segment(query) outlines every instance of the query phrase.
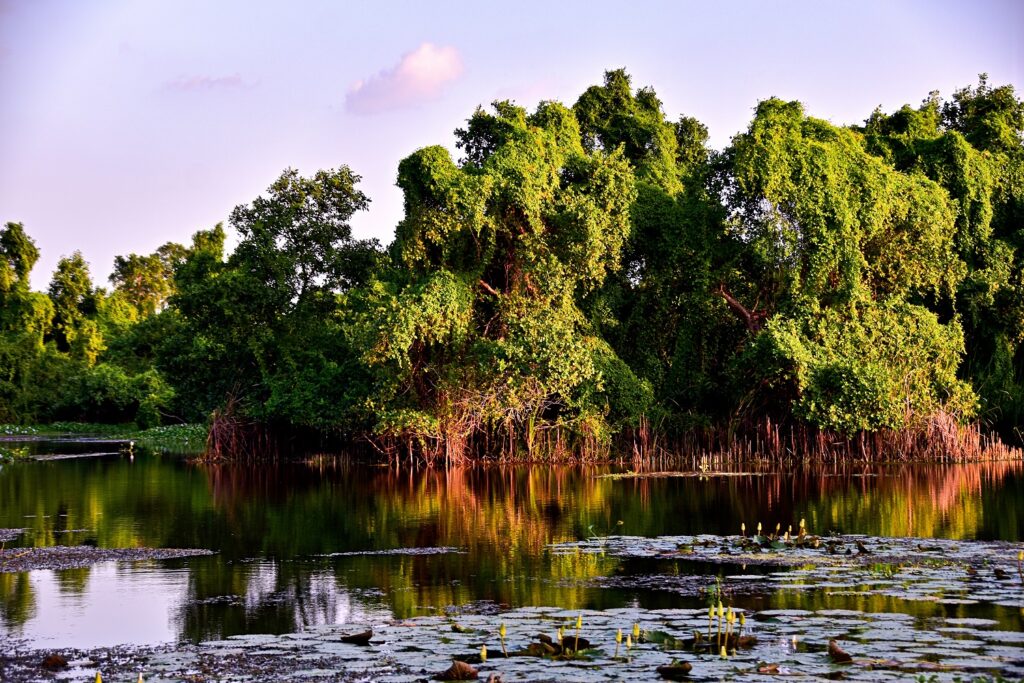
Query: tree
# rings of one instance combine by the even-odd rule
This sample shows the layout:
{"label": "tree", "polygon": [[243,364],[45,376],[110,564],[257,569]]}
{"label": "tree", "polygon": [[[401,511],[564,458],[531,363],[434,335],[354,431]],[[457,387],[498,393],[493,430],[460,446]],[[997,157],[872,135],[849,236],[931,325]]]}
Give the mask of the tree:
{"label": "tree", "polygon": [[161,364],[182,396],[196,397],[190,415],[209,412],[229,395],[237,396],[252,416],[327,429],[343,429],[347,424],[347,381],[360,370],[349,367],[355,360],[335,322],[341,294],[366,281],[380,254],[376,240],[354,240],[349,222],[355,213],[366,209],[369,200],[356,188],[359,178],[346,166],[304,178],[287,169],[263,196],[232,211],[231,223],[241,238],[233,254],[224,261],[222,228],[195,234],[192,245],[175,271],[175,292],[169,301],[176,310],[175,329],[160,352]]}
{"label": "tree", "polygon": [[76,251],[69,257],[61,257],[50,283],[48,292],[54,308],[54,322],[52,336],[59,350],[69,352],[90,364],[94,363],[103,346],[102,338],[95,319],[97,294],[92,285],[89,269],[80,252]]}
{"label": "tree", "polygon": [[[674,405],[674,412],[714,412],[724,397],[719,389],[722,359],[731,353],[736,333],[732,319],[723,313],[724,305],[711,293],[716,279],[712,270],[727,257],[717,253],[730,246],[722,239],[723,213],[717,196],[708,189],[711,170],[706,127],[697,120],[683,116],[674,124],[666,119],[654,89],[647,87],[632,91],[629,77],[622,69],[605,73],[604,85],[589,87],[573,107],[581,123],[582,144],[610,153],[620,149],[635,169],[637,197],[630,210],[630,236],[623,250],[622,269],[610,274],[601,288],[590,295],[582,305],[594,326],[635,373],[651,383],[662,405]],[[687,418],[674,421],[684,428]]]}
{"label": "tree", "polygon": [[[749,253],[748,267],[735,274],[746,289],[756,292],[766,309],[766,324],[751,325],[744,315],[754,339],[738,360],[739,389],[751,387],[743,403],[749,406],[758,393],[762,407],[789,404],[794,414],[822,427],[842,432],[912,427],[944,410],[968,418],[976,407],[973,393],[955,374],[964,347],[958,319],[943,323],[922,304],[952,298],[966,269],[955,250],[956,212],[944,189],[918,173],[901,173],[866,152],[860,134],[805,116],[799,102],[762,101],[747,132],[736,137],[726,154],[730,160],[730,230]],[[738,300],[729,302],[739,316],[746,308]]]}
{"label": "tree", "polygon": [[425,147],[400,162],[399,184],[405,194],[405,215],[392,246],[393,270],[353,294],[350,333],[378,382],[366,408],[378,417],[376,430],[432,452],[459,457],[488,443],[534,448],[542,431],[562,427],[595,445],[606,442],[608,401],[602,367],[618,368],[618,388],[645,390],[601,339],[594,336],[576,301],[602,284],[608,273],[617,269],[628,232],[628,209],[634,197],[633,174],[621,152],[586,151],[574,113],[557,103],[544,102],[531,114],[506,102],[498,102],[492,114],[478,109],[456,136],[466,158],[457,165],[443,147]]}
{"label": "tree", "polygon": [[0,294],[5,294],[19,288],[28,289],[28,277],[39,256],[39,252],[34,242],[25,232],[22,223],[8,222],[0,233]]}
{"label": "tree", "polygon": [[162,309],[173,292],[173,282],[174,270],[185,257],[184,249],[180,244],[168,243],[159,248],[155,253],[144,256],[133,254],[115,257],[110,281],[116,292],[122,293],[141,317],[149,316]]}
{"label": "tree", "polygon": [[1024,416],[1024,280],[1020,265],[1024,256],[1024,124],[1024,106],[1011,86],[991,87],[983,74],[977,86],[956,90],[952,101],[944,103],[934,92],[916,109],[907,105],[890,115],[877,110],[863,127],[867,148],[904,172],[925,174],[948,191],[956,217],[955,249],[966,269],[953,301],[935,308],[942,316],[958,312],[965,328],[965,356],[960,375],[970,380],[981,399],[983,414],[1010,432]]}
{"label": "tree", "polygon": [[43,339],[49,334],[54,313],[53,306],[48,296],[30,291],[29,275],[39,256],[39,251],[20,223],[8,222],[0,232],[0,421],[15,422],[32,411],[32,394],[34,390],[34,370],[44,352]]}

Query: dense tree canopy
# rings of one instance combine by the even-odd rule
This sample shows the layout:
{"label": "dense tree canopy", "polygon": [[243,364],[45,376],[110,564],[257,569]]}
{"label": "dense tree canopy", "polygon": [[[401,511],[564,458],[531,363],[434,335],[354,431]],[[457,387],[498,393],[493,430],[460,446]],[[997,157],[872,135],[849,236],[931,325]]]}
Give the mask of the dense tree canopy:
{"label": "dense tree canopy", "polygon": [[670,121],[652,87],[634,88],[626,71],[616,69],[569,106],[544,101],[531,113],[508,101],[477,109],[456,133],[459,159],[440,145],[416,150],[398,165],[405,212],[389,248],[352,238],[351,218],[370,204],[347,166],[304,177],[289,169],[262,195],[229,216],[239,244],[227,255],[223,227],[196,232],[190,245],[165,244],[152,254],[116,257],[109,291],[94,286],[80,253],[61,259],[46,295],[27,285],[39,251],[19,223],[0,229],[0,420],[66,418],[155,422],[202,419],[227,402],[261,423],[313,429],[446,456],[604,448],[618,435],[655,429],[670,436],[721,425],[732,432],[769,419],[841,435],[921,428],[939,416],[985,421],[1011,435],[1024,416],[1024,106],[1011,86],[991,87],[985,75],[944,102],[938,93],[889,113],[877,109],[861,125],[841,126],[808,115],[800,103],[769,99],[758,104],[749,126],[721,150],[710,150],[706,126],[688,116]]}

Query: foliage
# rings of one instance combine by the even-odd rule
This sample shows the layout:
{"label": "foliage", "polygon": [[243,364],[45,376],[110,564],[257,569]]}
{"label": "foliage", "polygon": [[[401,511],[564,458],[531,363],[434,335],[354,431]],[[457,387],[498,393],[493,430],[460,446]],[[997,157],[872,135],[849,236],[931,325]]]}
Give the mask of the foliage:
{"label": "foliage", "polygon": [[764,418],[797,428],[851,436],[983,418],[1010,434],[1024,415],[1024,105],[1011,86],[992,87],[985,76],[944,102],[938,93],[889,113],[877,109],[859,126],[840,126],[807,115],[802,104],[771,99],[758,103],[749,126],[720,151],[707,149],[708,129],[691,116],[670,120],[652,87],[634,88],[625,70],[614,70],[569,107],[544,101],[531,113],[507,101],[477,109],[455,134],[460,159],[440,145],[417,149],[397,167],[405,213],[388,248],[352,237],[351,220],[370,203],[347,166],[304,177],[289,168],[262,195],[230,213],[238,245],[227,254],[223,226],[196,232],[189,246],[167,243],[151,254],[116,257],[109,291],[95,287],[79,252],[60,260],[47,293],[31,292],[28,282],[39,251],[19,223],[0,229],[0,420],[21,423],[60,419],[139,423],[202,422],[228,402],[243,422],[372,439],[378,446],[428,456],[600,453],[616,438],[647,438],[651,424],[677,437],[695,429],[726,425],[729,435]]}
{"label": "foliage", "polygon": [[251,414],[261,419],[328,429],[347,429],[347,407],[354,403],[352,382],[361,372],[340,330],[337,314],[339,294],[365,282],[380,256],[376,241],[353,240],[348,220],[368,205],[368,199],[354,187],[360,178],[344,167],[306,179],[287,169],[263,197],[233,210],[231,221],[241,240],[233,253],[225,260],[223,250],[225,234],[221,227],[197,233],[175,272],[175,294],[171,296],[165,340],[156,348],[157,363],[184,400],[175,407],[186,419],[202,419],[231,395],[243,401]]}
{"label": "foliage", "polygon": [[966,354],[960,371],[980,395],[983,414],[1010,431],[1024,418],[1024,277],[1021,266],[1024,243],[1024,145],[1024,107],[1011,86],[991,87],[983,73],[977,86],[956,90],[951,101],[945,102],[934,92],[916,109],[906,106],[889,116],[877,110],[864,126],[866,147],[902,171],[922,173],[945,188],[956,216],[955,248],[966,269],[951,306],[960,313],[965,330]]}
{"label": "foliage", "polygon": [[[604,382],[595,357],[615,355],[596,338],[578,306],[578,298],[600,286],[609,272],[617,270],[628,230],[628,210],[634,197],[632,172],[622,153],[586,150],[574,114],[557,103],[542,103],[532,115],[507,102],[498,102],[492,114],[479,108],[456,137],[466,157],[456,164],[442,147],[426,147],[400,162],[399,183],[405,194],[406,217],[397,228],[391,269],[353,297],[349,331],[376,382],[366,406],[378,419],[379,432],[415,443],[427,451],[463,452],[492,441],[505,451],[521,444],[532,453],[539,431],[564,427],[596,443],[607,442],[606,406],[597,399]],[[637,379],[622,365],[616,367],[618,383]]]}

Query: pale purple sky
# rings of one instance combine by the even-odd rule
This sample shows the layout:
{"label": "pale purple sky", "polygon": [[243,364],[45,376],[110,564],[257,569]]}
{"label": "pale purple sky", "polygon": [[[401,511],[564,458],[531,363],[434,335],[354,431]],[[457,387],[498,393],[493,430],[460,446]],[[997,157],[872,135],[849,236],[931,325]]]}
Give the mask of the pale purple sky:
{"label": "pale purple sky", "polygon": [[1009,83],[1024,93],[1024,2],[871,1],[625,2],[379,2],[214,0],[0,0],[0,221],[21,221],[43,251],[32,284],[44,289],[58,258],[79,248],[90,263],[96,283],[104,285],[115,254],[148,253],[167,240],[186,241],[193,232],[225,219],[234,205],[252,200],[289,165],[304,173],[348,163],[360,176],[373,204],[354,224],[358,235],[390,241],[401,214],[401,194],[394,184],[399,159],[428,144],[453,145],[453,133],[479,104],[509,98],[531,108],[542,98],[570,103],[609,68],[627,67],[636,86],[653,85],[671,118],[692,114],[710,126],[712,145],[721,147],[748,123],[756,102],[770,96],[802,100],[811,114],[840,123],[861,122],[878,104],[887,110],[919,102],[934,88],[946,95],[988,71],[993,84]]}

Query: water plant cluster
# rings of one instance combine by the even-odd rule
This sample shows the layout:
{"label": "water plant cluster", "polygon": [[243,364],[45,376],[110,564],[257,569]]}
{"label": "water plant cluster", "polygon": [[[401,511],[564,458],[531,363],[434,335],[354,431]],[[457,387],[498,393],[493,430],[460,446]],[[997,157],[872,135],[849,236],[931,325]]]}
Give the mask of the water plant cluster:
{"label": "water plant cluster", "polygon": [[4,444],[0,444],[0,464],[11,463],[24,458],[28,457],[28,449],[23,447],[13,446]]}
{"label": "water plant cluster", "polygon": [[[957,681],[1017,680],[1024,674],[1020,666],[1024,644],[1019,633],[1001,630],[991,619],[947,617],[920,623],[903,614],[870,614],[846,610],[785,610],[739,611],[752,638],[735,649],[710,653],[703,644],[708,614],[699,609],[616,609],[572,614],[556,608],[533,607],[491,615],[436,616],[367,625],[321,626],[283,635],[241,635],[200,644],[103,657],[101,653],[72,653],[67,672],[91,679],[100,666],[105,680],[167,680],[201,675],[223,680],[318,680],[331,675],[388,682],[429,680],[576,681],[583,683],[619,680],[764,680],[778,675],[866,681],[894,680]],[[553,630],[573,631],[578,620],[590,647],[573,655],[537,653],[531,646]],[[34,653],[21,659],[36,666],[40,657]]]}
{"label": "water plant cluster", "polygon": [[256,442],[265,429],[364,439],[389,456],[426,458],[587,456],[603,453],[617,438],[641,455],[683,442],[718,447],[744,435],[753,451],[815,451],[855,456],[878,452],[983,455],[993,444],[964,425],[981,417],[1011,439],[1024,414],[1024,105],[1011,86],[975,85],[890,112],[874,111],[861,123],[843,127],[809,115],[800,103],[771,99],[758,103],[751,123],[722,150],[709,149],[707,128],[690,116],[669,120],[653,88],[635,88],[621,69],[585,91],[572,106],[546,101],[530,112],[508,101],[474,111],[456,134],[457,157],[440,145],[414,151],[397,168],[405,212],[390,246],[352,238],[351,218],[370,204],[348,166],[304,176],[288,169],[259,197],[230,214],[238,245],[228,254],[222,225],[197,232],[189,245],[168,243],[151,254],[117,257],[109,289],[95,286],[80,253],[62,258],[46,293],[30,291],[29,276],[39,254],[24,225],[9,222],[0,232],[0,421],[23,423],[70,419],[150,425],[213,420],[224,451]]}
{"label": "water plant cluster", "polygon": [[57,437],[80,436],[86,444],[90,438],[124,441],[123,450],[128,452],[137,445],[156,451],[182,453],[200,453],[204,450],[209,428],[204,424],[171,424],[140,429],[134,424],[112,424],[69,422],[55,422],[43,425],[0,425],[0,436],[12,437],[9,443],[0,444],[0,455],[7,453],[9,457],[20,453],[23,458],[29,455],[29,448],[18,445],[18,437],[28,437],[34,441]]}

